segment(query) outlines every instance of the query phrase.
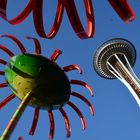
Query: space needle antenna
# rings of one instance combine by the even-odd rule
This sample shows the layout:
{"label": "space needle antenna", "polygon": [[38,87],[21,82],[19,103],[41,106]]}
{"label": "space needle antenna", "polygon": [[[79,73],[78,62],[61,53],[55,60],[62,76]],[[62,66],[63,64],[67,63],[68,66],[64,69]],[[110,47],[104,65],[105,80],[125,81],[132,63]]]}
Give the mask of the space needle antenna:
{"label": "space needle antenna", "polygon": [[134,45],[129,41],[125,39],[119,38],[114,38],[112,39],[107,41],[100,46],[96,51],[93,58],[93,65],[96,72],[102,77],[108,79],[114,79],[116,78],[120,80],[129,90],[135,99],[139,106],[140,106],[140,81],[134,72],[132,68],[134,66],[136,59],[136,51]]}

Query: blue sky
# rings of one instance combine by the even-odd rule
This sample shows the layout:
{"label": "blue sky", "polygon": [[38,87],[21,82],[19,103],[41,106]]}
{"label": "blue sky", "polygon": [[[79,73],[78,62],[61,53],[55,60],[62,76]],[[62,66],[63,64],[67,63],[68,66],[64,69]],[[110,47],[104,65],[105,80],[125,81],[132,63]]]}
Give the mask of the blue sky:
{"label": "blue sky", "polygon": [[[133,140],[131,139],[138,140],[140,136],[139,129],[140,131],[140,111],[136,102],[126,87],[118,80],[106,80],[97,75],[92,66],[92,58],[95,50],[104,42],[109,39],[117,37],[127,39],[133,43],[137,51],[137,59],[134,66],[134,70],[137,76],[140,77],[140,67],[139,63],[140,55],[139,56],[140,48],[139,46],[140,42],[139,38],[140,34],[139,28],[140,24],[140,11],[139,13],[140,2],[131,0],[129,1],[136,15],[136,20],[128,24],[125,24],[114,11],[107,1],[103,0],[96,1],[92,0],[93,4],[95,19],[95,34],[93,38],[84,40],[80,40],[76,35],[72,28],[65,11],[62,23],[58,33],[54,39],[50,40],[41,38],[36,34],[33,23],[32,14],[23,22],[21,24],[14,26],[9,24],[1,18],[0,21],[0,34],[10,34],[15,36],[21,40],[30,53],[34,52],[34,47],[32,41],[25,39],[25,36],[29,36],[36,37],[40,41],[44,56],[50,57],[53,52],[57,47],[64,53],[59,58],[57,62],[61,67],[72,64],[77,64],[83,69],[83,75],[79,75],[78,71],[67,72],[69,79],[75,79],[82,80],[88,83],[93,89],[95,96],[91,97],[87,89],[79,86],[72,86],[72,90],[78,92],[86,97],[91,102],[95,109],[95,117],[91,116],[89,109],[82,101],[73,97],[69,99],[76,104],[83,114],[87,123],[87,129],[83,132],[80,121],[76,113],[71,108],[66,105],[64,108],[69,116],[72,131],[70,140],[75,140],[79,139],[83,140],[87,139],[102,140]],[[49,120],[47,111],[41,111],[36,133],[33,137],[28,135],[29,130],[31,125],[34,111],[35,110],[28,106],[10,140],[14,140],[21,136],[26,140],[48,139],[49,131]],[[14,99],[0,111],[0,135],[1,135],[20,102],[18,99]],[[49,1],[51,0],[44,0],[44,9],[43,13],[46,33],[49,30],[54,17],[57,0]],[[55,135],[54,140],[64,140],[66,135],[65,127],[62,116],[59,111],[54,111],[55,125]],[[15,17],[25,6],[29,0],[9,0],[7,13],[9,18]],[[15,54],[19,53],[18,49],[13,42],[6,38],[1,38],[0,43],[12,50]],[[82,23],[86,26],[86,19],[82,0],[79,0],[76,4]],[[11,93],[10,88],[0,89],[0,102]],[[9,57],[0,50],[0,57],[8,61]],[[4,78],[1,76],[0,81],[4,83]],[[1,64],[0,69],[5,69]]]}

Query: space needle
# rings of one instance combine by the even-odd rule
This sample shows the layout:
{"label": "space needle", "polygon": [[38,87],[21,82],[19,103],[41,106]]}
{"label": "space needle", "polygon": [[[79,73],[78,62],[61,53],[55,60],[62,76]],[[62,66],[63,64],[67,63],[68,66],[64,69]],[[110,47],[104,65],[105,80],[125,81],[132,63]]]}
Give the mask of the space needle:
{"label": "space needle", "polygon": [[93,65],[96,72],[102,77],[108,79],[114,79],[116,78],[120,80],[129,90],[135,99],[139,106],[140,106],[140,81],[136,75],[135,74],[132,68],[134,66],[136,59],[136,51],[134,45],[129,41],[125,39],[121,38],[114,38],[112,39],[111,39],[102,44],[96,51],[93,58]]}

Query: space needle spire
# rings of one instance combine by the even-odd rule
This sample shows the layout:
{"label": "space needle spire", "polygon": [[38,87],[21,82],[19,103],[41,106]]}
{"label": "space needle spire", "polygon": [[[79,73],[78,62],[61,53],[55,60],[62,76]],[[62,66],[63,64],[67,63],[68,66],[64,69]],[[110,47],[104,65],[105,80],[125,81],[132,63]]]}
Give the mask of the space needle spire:
{"label": "space needle spire", "polygon": [[114,79],[116,78],[120,80],[129,90],[135,99],[139,106],[140,106],[140,81],[138,78],[135,74],[132,68],[134,66],[136,59],[136,51],[134,46],[132,43],[125,39],[119,38],[116,38],[109,40],[102,44],[96,51],[93,58],[93,63],[95,71],[101,76],[101,77],[109,79]]}

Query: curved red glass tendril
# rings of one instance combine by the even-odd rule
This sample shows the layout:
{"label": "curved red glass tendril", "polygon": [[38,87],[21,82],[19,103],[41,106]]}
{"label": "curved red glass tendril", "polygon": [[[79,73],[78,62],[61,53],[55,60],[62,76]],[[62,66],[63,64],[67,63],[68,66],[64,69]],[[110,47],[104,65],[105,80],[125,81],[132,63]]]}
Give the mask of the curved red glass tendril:
{"label": "curved red glass tendril", "polygon": [[120,17],[125,23],[129,23],[129,22],[134,20],[136,17],[136,16],[131,7],[130,6],[130,5],[127,0],[108,0],[108,1],[111,5],[112,7],[117,13]]}
{"label": "curved red glass tendril", "polygon": [[20,23],[26,19],[31,12],[33,13],[34,26],[35,26],[36,31],[40,37],[51,39],[52,38],[56,35],[58,31],[62,21],[64,10],[65,7],[66,11],[67,14],[73,29],[79,38],[84,39],[93,37],[94,31],[94,17],[92,4],[92,0],[83,0],[84,2],[85,9],[87,21],[87,31],[85,31],[78,14],[74,0],[69,0],[71,1],[65,0],[58,0],[55,18],[51,28],[48,34],[47,35],[44,28],[43,19],[43,0],[30,0],[26,6],[19,15],[18,15],[14,18],[9,20],[7,17],[6,11],[7,9],[7,4],[8,0],[0,0],[0,16],[4,19],[11,24],[15,25]]}
{"label": "curved red glass tendril", "polygon": [[[7,4],[8,0],[0,0],[0,17],[1,17],[11,24],[15,25],[18,24],[19,24],[26,19],[31,12],[33,13],[33,17],[35,29],[39,36],[45,38],[50,39],[54,38],[58,31],[62,21],[64,10],[65,9],[72,27],[75,32],[79,38],[84,39],[88,38],[92,38],[94,34],[94,15],[92,3],[92,0],[83,0],[85,8],[86,15],[87,21],[87,30],[86,32],[79,17],[75,3],[75,1],[73,0],[58,0],[57,5],[56,12],[55,16],[54,21],[48,34],[46,34],[43,21],[43,0],[29,0],[28,4],[26,6],[22,11],[22,12],[18,14],[15,18],[9,20],[7,17],[6,10],[7,12]],[[127,23],[134,20],[136,17],[136,16],[127,0],[108,0],[112,7],[117,13],[123,21]]]}

